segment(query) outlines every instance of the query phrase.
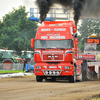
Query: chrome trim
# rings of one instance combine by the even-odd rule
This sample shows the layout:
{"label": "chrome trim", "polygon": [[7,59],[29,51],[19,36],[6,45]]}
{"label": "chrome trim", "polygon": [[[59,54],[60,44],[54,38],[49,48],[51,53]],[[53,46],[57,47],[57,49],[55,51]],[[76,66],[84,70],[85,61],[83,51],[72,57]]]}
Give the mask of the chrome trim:
{"label": "chrome trim", "polygon": [[59,76],[63,70],[42,70],[44,75],[47,76]]}
{"label": "chrome trim", "polygon": [[69,50],[65,51],[65,57],[67,53],[74,53],[70,50],[71,51],[67,51]]}
{"label": "chrome trim", "polygon": [[39,53],[41,57],[41,52],[40,51],[36,51],[33,53]]}

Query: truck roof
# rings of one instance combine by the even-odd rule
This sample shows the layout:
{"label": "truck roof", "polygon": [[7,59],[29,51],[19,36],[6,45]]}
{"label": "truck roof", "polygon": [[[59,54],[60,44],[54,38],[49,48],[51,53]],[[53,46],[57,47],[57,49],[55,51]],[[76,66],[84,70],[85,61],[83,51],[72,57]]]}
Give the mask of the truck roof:
{"label": "truck roof", "polygon": [[77,29],[73,21],[44,21],[41,26],[42,27],[50,26],[48,27],[53,26],[68,27],[72,27],[73,28],[73,32],[74,34],[77,30]]}
{"label": "truck roof", "polygon": [[42,22],[42,26],[41,24],[42,28],[44,26],[71,26],[76,28],[76,27],[73,21],[46,21]]}
{"label": "truck roof", "polygon": [[76,27],[73,21],[44,21],[40,27],[38,27],[37,34],[36,35],[36,39],[47,40],[60,40],[67,39],[71,39],[72,37],[77,31]]}

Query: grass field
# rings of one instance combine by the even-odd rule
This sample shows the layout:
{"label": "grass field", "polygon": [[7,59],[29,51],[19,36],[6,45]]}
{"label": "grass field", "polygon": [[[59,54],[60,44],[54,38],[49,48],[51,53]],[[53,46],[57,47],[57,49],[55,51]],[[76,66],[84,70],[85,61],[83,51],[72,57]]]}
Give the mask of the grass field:
{"label": "grass field", "polygon": [[22,71],[14,70],[0,70],[0,73],[16,73],[23,72],[24,74],[25,72],[24,70],[24,72],[21,70]]}

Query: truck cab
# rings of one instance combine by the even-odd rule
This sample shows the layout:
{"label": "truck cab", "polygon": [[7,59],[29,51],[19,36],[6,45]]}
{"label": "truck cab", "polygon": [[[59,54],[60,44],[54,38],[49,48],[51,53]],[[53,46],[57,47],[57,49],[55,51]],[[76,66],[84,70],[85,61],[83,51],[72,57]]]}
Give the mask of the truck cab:
{"label": "truck cab", "polygon": [[[37,82],[42,82],[43,79],[48,79],[46,78],[51,77],[54,81],[56,78],[57,77],[65,77],[67,76],[70,82],[75,82],[76,80],[76,71],[77,67],[76,63],[77,55],[77,48],[78,40],[76,34],[77,36],[77,31],[76,27],[73,22],[74,21],[54,21],[50,22],[44,21],[40,27],[38,27],[35,39],[32,38],[31,41],[31,46],[34,50],[34,61],[36,62],[35,67],[35,73]],[[35,46],[34,44],[35,41]]]}

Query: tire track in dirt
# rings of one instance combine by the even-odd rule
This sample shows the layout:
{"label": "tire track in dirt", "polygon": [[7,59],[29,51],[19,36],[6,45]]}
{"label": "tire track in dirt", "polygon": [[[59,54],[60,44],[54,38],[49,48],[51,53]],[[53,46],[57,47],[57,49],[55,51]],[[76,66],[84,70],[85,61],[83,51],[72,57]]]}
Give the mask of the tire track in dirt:
{"label": "tire track in dirt", "polygon": [[36,76],[32,76],[30,77],[24,77],[14,78],[10,78],[0,79],[0,96],[1,100],[79,100],[77,99],[81,100],[84,99],[90,100],[89,99],[91,100],[90,96],[100,94],[100,81],[87,81],[72,83],[67,82],[69,81],[62,80],[64,81],[60,80],[62,81],[57,80],[57,82],[47,82],[43,81],[42,83],[40,82],[41,83],[36,82],[35,77]]}

